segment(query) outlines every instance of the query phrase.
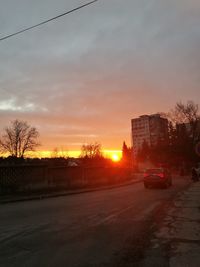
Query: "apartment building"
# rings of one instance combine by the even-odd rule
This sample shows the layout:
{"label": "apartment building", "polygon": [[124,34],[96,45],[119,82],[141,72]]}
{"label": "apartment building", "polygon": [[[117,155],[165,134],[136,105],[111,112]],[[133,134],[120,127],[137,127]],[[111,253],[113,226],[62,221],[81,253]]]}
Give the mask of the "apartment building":
{"label": "apartment building", "polygon": [[151,115],[143,115],[138,118],[133,119],[131,120],[132,130],[132,142],[133,148],[136,153],[142,146],[145,141],[149,146],[155,146],[158,142],[163,141],[165,141],[168,137],[168,121],[166,118],[162,118],[159,114],[155,114]]}

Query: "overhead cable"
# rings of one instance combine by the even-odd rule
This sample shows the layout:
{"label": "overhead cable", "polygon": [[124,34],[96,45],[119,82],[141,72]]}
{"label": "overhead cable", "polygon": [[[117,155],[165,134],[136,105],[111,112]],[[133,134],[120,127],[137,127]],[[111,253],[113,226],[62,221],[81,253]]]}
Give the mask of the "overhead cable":
{"label": "overhead cable", "polygon": [[66,11],[66,12],[51,18],[47,20],[41,22],[32,26],[25,28],[21,30],[5,36],[1,38],[0,37],[0,41],[2,41],[9,38],[22,33],[26,31],[28,31],[32,29],[40,26],[49,22],[57,19],[63,16],[65,16],[71,13],[83,8],[92,4],[100,0],[94,0],[92,1],[77,7],[68,11]]}

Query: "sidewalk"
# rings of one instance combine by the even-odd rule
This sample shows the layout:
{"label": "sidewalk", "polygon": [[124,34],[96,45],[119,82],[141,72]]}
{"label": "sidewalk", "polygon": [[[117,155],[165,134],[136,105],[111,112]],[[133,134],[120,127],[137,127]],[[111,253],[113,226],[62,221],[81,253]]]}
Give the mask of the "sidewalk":
{"label": "sidewalk", "polygon": [[162,223],[155,233],[155,234],[151,241],[151,246],[152,248],[149,257],[151,263],[147,266],[157,266],[184,267],[196,267],[200,266],[200,182],[196,182],[191,184],[189,188],[179,195],[174,202],[174,205],[168,209],[167,214]]}
{"label": "sidewalk", "polygon": [[138,183],[142,181],[142,178],[140,177],[136,178],[132,178],[134,179],[122,183],[110,185],[104,186],[94,187],[89,188],[65,190],[57,192],[47,193],[40,194],[34,193],[36,194],[31,194],[28,196],[19,195],[13,196],[12,195],[8,196],[0,196],[0,205],[14,202],[28,201],[35,200],[39,200],[47,198],[59,197],[64,196],[76,194],[86,193],[91,192],[104,190],[108,190],[124,186],[127,186],[133,184]]}

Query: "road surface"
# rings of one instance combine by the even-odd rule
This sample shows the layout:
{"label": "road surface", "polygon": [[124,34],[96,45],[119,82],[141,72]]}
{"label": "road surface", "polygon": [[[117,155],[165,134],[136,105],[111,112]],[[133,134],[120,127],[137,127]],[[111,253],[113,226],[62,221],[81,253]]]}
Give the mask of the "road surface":
{"label": "road surface", "polygon": [[173,187],[166,189],[145,189],[142,183],[135,184],[112,189],[48,199],[23,202],[0,205],[0,266],[19,267],[27,266],[30,267],[51,267],[55,266],[60,267],[68,267],[133,266],[139,266],[139,262],[148,243],[149,238],[153,230],[155,219],[158,224],[164,215],[164,211],[170,206],[172,199],[188,185],[188,179],[181,177],[177,177],[173,182]]}

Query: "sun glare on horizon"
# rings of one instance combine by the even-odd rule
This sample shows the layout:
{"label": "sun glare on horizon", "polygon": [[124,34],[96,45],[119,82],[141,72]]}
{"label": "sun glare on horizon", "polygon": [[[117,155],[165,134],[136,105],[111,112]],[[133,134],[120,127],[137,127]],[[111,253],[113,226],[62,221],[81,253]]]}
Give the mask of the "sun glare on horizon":
{"label": "sun glare on horizon", "polygon": [[[110,158],[113,162],[117,162],[121,160],[122,153],[121,150],[103,150],[103,156],[107,158]],[[47,157],[48,158],[55,157],[55,152],[50,150],[45,150],[41,151],[36,151],[30,154],[29,156],[34,158],[35,157],[43,158]],[[69,150],[65,151],[57,151],[57,157],[70,157],[79,158],[81,154],[81,151],[79,150]]]}
{"label": "sun glare on horizon", "polygon": [[114,153],[115,154],[112,154],[111,158],[113,162],[117,162],[121,160],[120,159],[119,155]]}

